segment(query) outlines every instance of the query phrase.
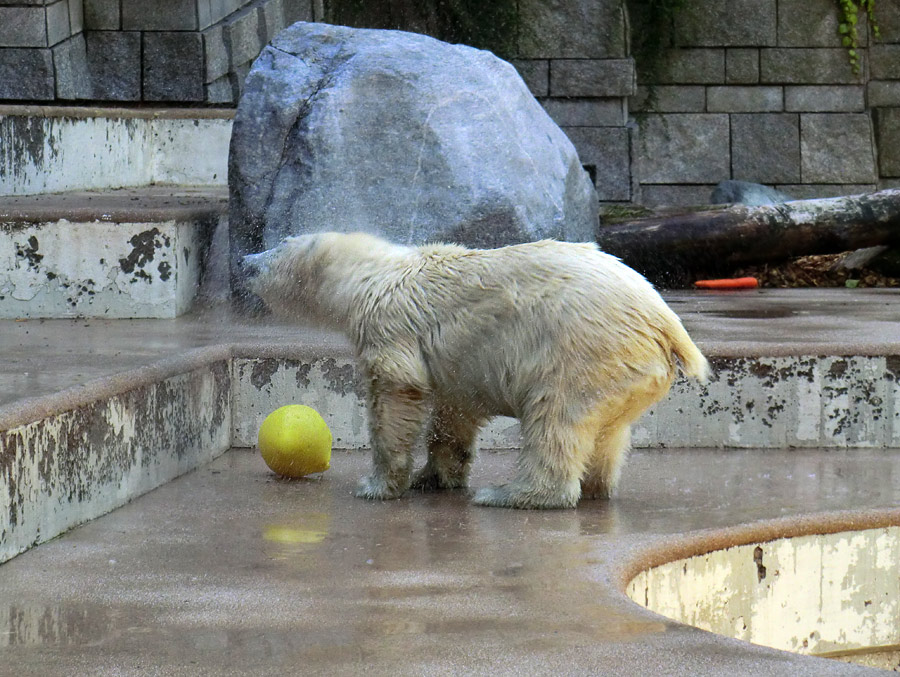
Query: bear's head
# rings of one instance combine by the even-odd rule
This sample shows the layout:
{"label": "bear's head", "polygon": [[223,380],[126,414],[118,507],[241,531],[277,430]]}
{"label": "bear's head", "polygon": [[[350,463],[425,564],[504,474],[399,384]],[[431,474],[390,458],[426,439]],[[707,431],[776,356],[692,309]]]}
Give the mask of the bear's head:
{"label": "bear's head", "polygon": [[345,234],[329,232],[289,237],[273,248],[260,253],[245,255],[239,264],[245,287],[260,298],[275,314],[288,319],[310,321],[343,330],[354,296],[360,292],[363,279],[371,277],[372,270],[362,275],[360,268],[381,267],[386,259],[405,255],[410,249],[391,244],[374,236],[362,233]]}
{"label": "bear's head", "polygon": [[287,238],[276,246],[263,252],[246,255],[240,260],[240,271],[247,289],[262,299],[268,308],[278,315],[296,319],[316,315],[315,300],[321,280],[320,247],[325,234],[316,233]]}

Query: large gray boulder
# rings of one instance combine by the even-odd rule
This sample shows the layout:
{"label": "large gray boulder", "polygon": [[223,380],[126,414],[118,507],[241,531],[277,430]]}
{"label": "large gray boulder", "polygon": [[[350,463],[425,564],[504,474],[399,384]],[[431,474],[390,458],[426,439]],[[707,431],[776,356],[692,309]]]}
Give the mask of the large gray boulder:
{"label": "large gray boulder", "polygon": [[488,52],[405,32],[357,29],[301,21],[282,31],[259,56],[247,77],[234,122],[229,161],[231,245],[232,262],[241,255],[270,248],[288,235],[322,230],[375,232],[401,244],[443,241],[488,247],[549,237],[577,241],[594,241],[598,219],[597,194],[570,141],[542,109],[512,66]]}

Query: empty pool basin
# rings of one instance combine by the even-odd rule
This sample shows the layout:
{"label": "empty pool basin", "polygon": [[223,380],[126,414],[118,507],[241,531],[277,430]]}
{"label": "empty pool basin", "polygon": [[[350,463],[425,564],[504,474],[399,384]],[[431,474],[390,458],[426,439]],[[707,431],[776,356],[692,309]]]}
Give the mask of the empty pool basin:
{"label": "empty pool basin", "polygon": [[719,634],[783,650],[842,659],[874,667],[896,669],[900,661],[900,525],[880,528],[798,536],[730,547],[658,565],[640,572],[627,584],[626,593],[634,601],[668,618]]}

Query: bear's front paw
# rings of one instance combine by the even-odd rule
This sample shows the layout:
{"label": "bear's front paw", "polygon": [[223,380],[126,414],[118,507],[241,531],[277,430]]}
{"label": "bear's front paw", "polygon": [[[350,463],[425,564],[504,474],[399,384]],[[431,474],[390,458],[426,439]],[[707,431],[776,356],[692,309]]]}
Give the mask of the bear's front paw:
{"label": "bear's front paw", "polygon": [[607,484],[600,482],[583,481],[582,484],[581,498],[586,499],[594,499],[607,500],[611,498],[613,491]]}
{"label": "bear's front paw", "polygon": [[361,479],[358,483],[355,494],[357,497],[375,500],[387,500],[399,498],[403,492],[389,486],[387,482],[375,475],[371,475]]}
{"label": "bear's front paw", "polygon": [[577,504],[578,496],[563,492],[530,491],[511,483],[479,489],[473,499],[473,504],[494,507],[502,507],[522,509],[547,509],[572,508]]}

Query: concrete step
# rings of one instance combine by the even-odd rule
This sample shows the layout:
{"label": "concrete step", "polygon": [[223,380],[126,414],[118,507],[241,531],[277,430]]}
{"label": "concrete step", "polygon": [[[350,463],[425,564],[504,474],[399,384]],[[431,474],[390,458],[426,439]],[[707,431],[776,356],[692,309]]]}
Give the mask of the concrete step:
{"label": "concrete step", "polygon": [[159,108],[131,108],[0,105],[0,196],[22,195],[146,186],[155,184],[224,186],[227,182],[227,159],[234,109]]}
{"label": "concrete step", "polygon": [[226,222],[227,190],[224,186],[150,186],[138,188],[25,196],[0,197],[0,318],[104,317],[109,318],[172,318],[189,311],[196,297],[215,230]]}

